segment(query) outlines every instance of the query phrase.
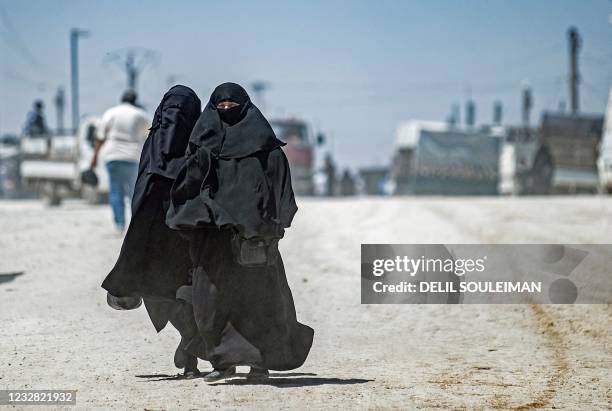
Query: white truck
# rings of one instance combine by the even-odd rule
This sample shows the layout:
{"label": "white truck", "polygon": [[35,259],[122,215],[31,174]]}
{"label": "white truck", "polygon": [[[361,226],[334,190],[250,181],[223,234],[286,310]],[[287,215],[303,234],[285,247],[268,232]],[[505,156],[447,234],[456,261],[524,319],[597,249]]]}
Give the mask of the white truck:
{"label": "white truck", "polygon": [[610,87],[608,102],[605,117],[602,136],[597,163],[599,178],[599,187],[601,192],[609,194],[612,193],[612,87]]}
{"label": "white truck", "polygon": [[108,176],[103,164],[99,164],[95,171],[99,180],[98,187],[85,186],[81,181],[81,173],[89,168],[92,156],[98,118],[92,117],[83,120],[76,135],[59,135],[48,137],[21,137],[21,167],[20,172],[23,184],[32,190],[46,198],[49,205],[59,205],[64,197],[83,197],[92,203],[97,203],[108,194],[109,189]]}

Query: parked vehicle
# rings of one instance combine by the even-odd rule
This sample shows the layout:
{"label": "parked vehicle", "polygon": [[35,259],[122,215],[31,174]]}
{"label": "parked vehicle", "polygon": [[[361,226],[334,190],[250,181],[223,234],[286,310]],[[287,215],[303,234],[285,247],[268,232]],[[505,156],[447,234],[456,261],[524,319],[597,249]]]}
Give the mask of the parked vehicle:
{"label": "parked vehicle", "polygon": [[270,123],[277,137],[288,144],[283,149],[290,165],[293,189],[296,195],[305,195],[309,196],[314,194],[314,160],[315,144],[321,142],[323,138],[320,134],[317,137],[317,141],[315,142],[311,131],[306,122],[298,119],[290,118],[285,119],[272,119]]}
{"label": "parked vehicle", "polygon": [[552,193],[576,193],[585,192],[592,193],[596,192],[599,185],[599,180],[597,167],[598,151],[602,137],[603,123],[603,117],[578,114],[554,113],[544,113],[541,125],[541,145],[547,149],[553,162]]}
{"label": "parked vehicle", "polygon": [[368,195],[374,195],[378,196],[390,194],[389,181],[389,171],[388,167],[379,166],[379,167],[374,166],[372,167],[359,168],[359,185],[361,194]]}
{"label": "parked vehicle", "polygon": [[599,185],[600,191],[608,194],[612,193],[612,86],[610,89],[603,130],[602,140],[600,146],[597,164],[599,173]]}
{"label": "parked vehicle", "polygon": [[23,183],[32,190],[47,199],[48,205],[59,205],[64,197],[84,197],[93,202],[97,202],[99,198],[108,193],[108,177],[103,164],[99,165],[96,170],[100,183],[95,189],[83,185],[81,181],[81,173],[89,168],[93,150],[97,119],[93,117],[86,119],[82,122],[76,135],[71,134],[51,136],[42,138],[21,137],[21,162],[20,171]]}
{"label": "parked vehicle", "polygon": [[503,183],[501,189],[501,194],[524,195],[537,195],[548,194],[552,191],[554,165],[548,147],[541,144],[540,129],[521,127],[506,127],[504,131],[504,146],[502,151],[501,170]]}
{"label": "parked vehicle", "polygon": [[7,134],[0,137],[0,197],[5,198],[14,198],[22,196],[20,170],[20,141],[18,136]]}

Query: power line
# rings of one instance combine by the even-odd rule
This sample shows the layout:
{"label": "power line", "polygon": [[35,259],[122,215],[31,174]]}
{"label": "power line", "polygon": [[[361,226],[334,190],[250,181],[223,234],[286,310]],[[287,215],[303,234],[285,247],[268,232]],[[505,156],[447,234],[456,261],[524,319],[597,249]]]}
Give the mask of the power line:
{"label": "power line", "polygon": [[0,5],[0,19],[3,23],[5,33],[12,37],[12,42],[9,41],[9,44],[16,48],[20,53],[26,62],[27,62],[33,67],[37,69],[41,68],[40,64],[33,55],[30,51],[13,25],[9,16],[5,9]]}
{"label": "power line", "polygon": [[[0,4],[0,22],[2,22],[0,33],[5,39],[7,45],[17,51],[22,58],[29,66],[37,71],[37,72],[46,76],[52,76],[64,79],[67,74],[48,65],[44,65],[36,58],[12,23],[11,19],[6,10]],[[39,84],[46,83],[38,81]]]}
{"label": "power line", "polygon": [[48,89],[50,85],[46,82],[38,81],[25,76],[21,73],[16,73],[10,70],[4,69],[3,73],[5,77],[23,84],[28,84],[26,85],[32,86],[38,89],[38,91],[44,91]]}

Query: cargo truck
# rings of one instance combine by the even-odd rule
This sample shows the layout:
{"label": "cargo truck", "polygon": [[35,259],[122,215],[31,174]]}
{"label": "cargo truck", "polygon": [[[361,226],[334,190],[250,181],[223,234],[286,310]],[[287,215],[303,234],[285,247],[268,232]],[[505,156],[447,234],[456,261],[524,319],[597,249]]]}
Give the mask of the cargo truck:
{"label": "cargo truck", "polygon": [[89,168],[92,156],[96,130],[97,118],[85,118],[76,134],[68,134],[40,137],[31,137],[25,136],[21,138],[21,157],[20,172],[23,184],[31,190],[45,198],[49,205],[59,205],[65,197],[83,197],[92,203],[98,202],[108,194],[108,176],[103,164],[99,164],[95,171],[99,180],[98,187],[84,186],[81,181],[81,173]]}
{"label": "cargo truck", "polygon": [[287,143],[283,148],[290,165],[293,190],[296,195],[310,196],[314,194],[314,161],[315,143],[322,142],[323,138],[319,133],[315,140],[310,129],[305,121],[293,118],[277,119],[269,121],[277,137],[281,140]]}

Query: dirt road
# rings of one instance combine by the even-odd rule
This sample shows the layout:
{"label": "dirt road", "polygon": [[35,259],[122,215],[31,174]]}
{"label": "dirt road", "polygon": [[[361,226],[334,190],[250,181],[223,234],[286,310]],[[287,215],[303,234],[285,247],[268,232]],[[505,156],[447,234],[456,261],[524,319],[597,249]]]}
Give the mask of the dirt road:
{"label": "dirt road", "polygon": [[582,198],[486,199],[409,199],[301,200],[299,213],[281,246],[300,321],[315,328],[315,343],[304,367],[289,373],[273,373],[268,384],[253,385],[240,378],[214,384],[176,378],[172,357],[179,335],[170,327],[156,335],[143,309],[123,313],[107,308],[100,282],[114,263],[122,241],[112,234],[109,207],[91,207],[79,202],[71,202],[51,210],[36,202],[0,202],[0,273],[24,271],[23,275],[0,285],[0,389],[77,389],[77,409],[180,409],[223,408],[276,409],[364,409],[411,408],[528,409],[532,408],[605,409],[612,403],[612,307],[604,305],[559,306],[493,305],[441,306],[407,305],[366,306],[360,304],[360,243],[548,243],[609,243],[612,239],[612,200],[599,197]]}

